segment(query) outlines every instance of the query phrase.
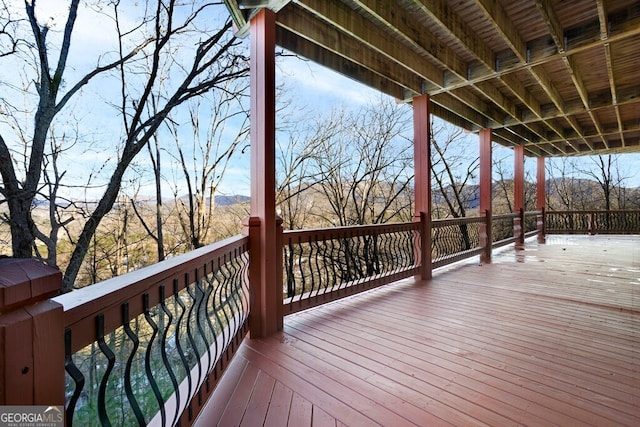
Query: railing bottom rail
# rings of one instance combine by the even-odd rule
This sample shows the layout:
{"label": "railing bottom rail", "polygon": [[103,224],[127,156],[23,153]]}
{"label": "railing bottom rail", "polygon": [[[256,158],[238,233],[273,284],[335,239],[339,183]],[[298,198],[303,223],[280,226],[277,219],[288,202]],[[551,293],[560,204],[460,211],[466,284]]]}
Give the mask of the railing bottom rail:
{"label": "railing bottom rail", "polygon": [[474,256],[479,255],[484,251],[484,247],[477,247],[477,248],[454,254],[450,255],[446,255],[433,262],[432,267],[434,269],[442,267]]}
{"label": "railing bottom rail", "polygon": [[413,266],[396,271],[384,273],[366,280],[358,280],[342,284],[337,284],[333,286],[316,290],[284,299],[284,315],[292,314],[304,310],[363,292],[416,275],[420,273],[420,266]]}

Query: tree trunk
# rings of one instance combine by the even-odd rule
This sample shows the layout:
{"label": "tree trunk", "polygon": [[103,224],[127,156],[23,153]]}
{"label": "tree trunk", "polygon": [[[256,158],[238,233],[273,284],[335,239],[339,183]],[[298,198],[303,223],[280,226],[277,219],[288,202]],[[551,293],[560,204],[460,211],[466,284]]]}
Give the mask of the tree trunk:
{"label": "tree trunk", "polygon": [[8,196],[7,199],[9,207],[10,222],[10,228],[12,240],[12,253],[15,258],[31,258],[35,240],[33,229],[33,221],[31,215],[31,206],[33,198],[26,197],[22,191],[13,197]]}

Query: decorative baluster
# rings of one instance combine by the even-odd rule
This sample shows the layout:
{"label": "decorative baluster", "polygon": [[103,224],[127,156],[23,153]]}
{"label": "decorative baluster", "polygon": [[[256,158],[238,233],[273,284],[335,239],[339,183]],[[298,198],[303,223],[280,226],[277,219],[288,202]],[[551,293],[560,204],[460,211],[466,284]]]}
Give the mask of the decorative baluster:
{"label": "decorative baluster", "polygon": [[[181,400],[179,385],[167,352],[168,344],[168,335],[170,326],[173,322],[174,317],[170,309],[166,306],[165,291],[165,286],[161,285],[159,288],[160,300],[160,307],[162,311],[167,317],[167,326],[163,329],[159,343],[161,351],[161,355],[162,361],[169,376],[171,381],[176,402],[175,407],[174,414],[171,425],[175,425],[179,417],[179,411]],[[174,297],[176,298],[177,290],[174,290]],[[177,335],[177,325],[175,329]]]}
{"label": "decorative baluster", "polygon": [[75,408],[82,391],[85,385],[85,377],[75,364],[72,357],[71,346],[72,333],[71,329],[66,329],[64,337],[65,343],[65,371],[67,372],[74,382],[74,390],[68,402],[65,412],[67,426],[72,427]]}
{"label": "decorative baluster", "polygon": [[166,425],[166,421],[165,406],[163,398],[151,368],[152,367],[151,356],[152,351],[155,340],[158,334],[159,329],[152,316],[149,305],[149,293],[143,293],[143,306],[145,319],[152,329],[152,334],[147,344],[147,347],[145,353],[145,372],[155,398],[159,406],[159,410],[161,415],[161,422],[163,426]]}
{"label": "decorative baluster", "polygon": [[109,419],[106,408],[106,391],[110,375],[115,365],[116,356],[111,349],[106,343],[104,337],[104,315],[100,313],[97,317],[96,328],[97,328],[96,332],[97,340],[100,351],[104,354],[108,361],[107,368],[102,377],[99,388],[98,397],[98,414],[100,422],[102,426],[110,426],[112,425]]}
{"label": "decorative baluster", "polygon": [[139,346],[139,340],[137,335],[133,331],[130,326],[129,309],[129,303],[125,302],[122,306],[122,325],[127,336],[131,341],[133,345],[125,366],[124,379],[124,383],[125,393],[130,406],[137,421],[140,426],[146,425],[144,417],[136,399],[132,387],[132,374],[131,372],[132,364]]}

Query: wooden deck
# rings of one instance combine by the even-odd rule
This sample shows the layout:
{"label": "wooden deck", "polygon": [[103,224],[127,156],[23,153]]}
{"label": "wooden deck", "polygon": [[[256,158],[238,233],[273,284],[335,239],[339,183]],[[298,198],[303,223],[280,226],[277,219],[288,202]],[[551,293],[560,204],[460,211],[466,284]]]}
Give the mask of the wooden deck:
{"label": "wooden deck", "polygon": [[495,256],[493,264],[480,266],[472,263],[436,272],[432,281],[421,283],[408,280],[286,317],[284,333],[266,339],[246,341],[226,373],[196,425],[249,426],[394,426],[481,425],[640,426],[640,236],[551,236],[546,246],[528,242],[527,249],[516,254],[511,249]]}

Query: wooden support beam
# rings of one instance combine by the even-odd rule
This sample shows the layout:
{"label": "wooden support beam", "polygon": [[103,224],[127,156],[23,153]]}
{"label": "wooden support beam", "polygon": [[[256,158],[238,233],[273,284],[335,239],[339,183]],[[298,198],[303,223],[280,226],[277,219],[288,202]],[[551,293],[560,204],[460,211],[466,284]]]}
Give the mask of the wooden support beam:
{"label": "wooden support beam", "polygon": [[432,102],[450,111],[454,112],[472,123],[479,128],[483,128],[489,125],[487,118],[475,110],[469,107],[448,93],[443,93],[431,97]]}
{"label": "wooden support beam", "polygon": [[251,309],[250,325],[251,339],[268,336],[282,329],[281,307],[283,303],[282,282],[278,282],[283,266],[278,264],[278,252],[283,250],[278,246],[276,209],[275,204],[275,149],[275,40],[276,34],[275,13],[268,9],[261,9],[250,21],[251,40],[250,55],[250,108],[251,126],[250,130],[251,150],[251,215],[255,232],[250,235],[250,248],[252,255],[250,281],[253,291],[253,305]]}
{"label": "wooden support beam", "polygon": [[[611,92],[611,103],[614,107],[616,114],[616,118],[623,147],[626,145],[621,113],[620,112],[620,108],[618,104],[618,94],[613,66],[613,62],[610,43],[606,43],[604,46],[610,90]],[[604,10],[604,6],[600,0],[598,3],[598,10]],[[607,17],[602,11],[601,21]],[[608,37],[608,33],[602,33],[602,37]],[[603,138],[605,145],[607,145],[606,138]]]}
{"label": "wooden support beam", "polygon": [[524,249],[524,229],[523,214],[525,207],[525,180],[524,163],[525,161],[524,148],[522,145],[514,147],[514,213],[518,213],[520,214],[519,218],[514,219],[514,237],[516,238],[515,245],[516,249]]}
{"label": "wooden support beam", "polygon": [[600,40],[607,40],[609,36],[608,21],[608,17],[606,9],[605,0],[596,0],[596,2],[598,13],[598,18],[600,25]]}
{"label": "wooden support beam", "polygon": [[414,145],[414,190],[415,206],[414,221],[420,221],[423,226],[423,240],[420,251],[422,262],[422,271],[421,276],[422,280],[430,279],[432,274],[431,257],[431,173],[430,169],[431,149],[431,133],[430,100],[428,95],[414,97],[413,103]]}
{"label": "wooden support beam", "polygon": [[545,235],[545,219],[544,214],[546,207],[546,182],[545,157],[537,157],[536,184],[536,210],[543,212],[537,216],[538,239],[538,243],[545,243],[546,238]]}
{"label": "wooden support beam", "polygon": [[479,175],[479,205],[480,215],[485,217],[485,222],[481,228],[481,243],[484,247],[484,251],[481,255],[481,262],[490,263],[492,254],[492,228],[491,224],[492,210],[492,129],[482,129],[479,133],[479,152],[480,156],[479,167],[480,168]]}
{"label": "wooden support beam", "polygon": [[535,0],[535,3],[543,19],[547,25],[549,32],[549,34],[553,40],[558,52],[563,53],[565,52],[564,39],[564,32],[551,3],[549,0]]}
{"label": "wooden support beam", "polygon": [[282,47],[301,56],[322,64],[331,69],[397,99],[405,99],[406,89],[399,85],[384,78],[368,69],[341,56],[328,50],[324,49],[310,41],[300,37],[283,27],[278,27],[276,31],[277,44]]}
{"label": "wooden support beam", "polygon": [[317,45],[361,66],[402,87],[417,94],[422,94],[424,79],[395,62],[391,63],[379,57],[370,47],[362,45],[358,40],[347,34],[337,31],[328,31],[326,25],[322,23],[312,14],[300,7],[294,4],[284,9],[277,15],[277,25],[301,37],[312,39]]}

